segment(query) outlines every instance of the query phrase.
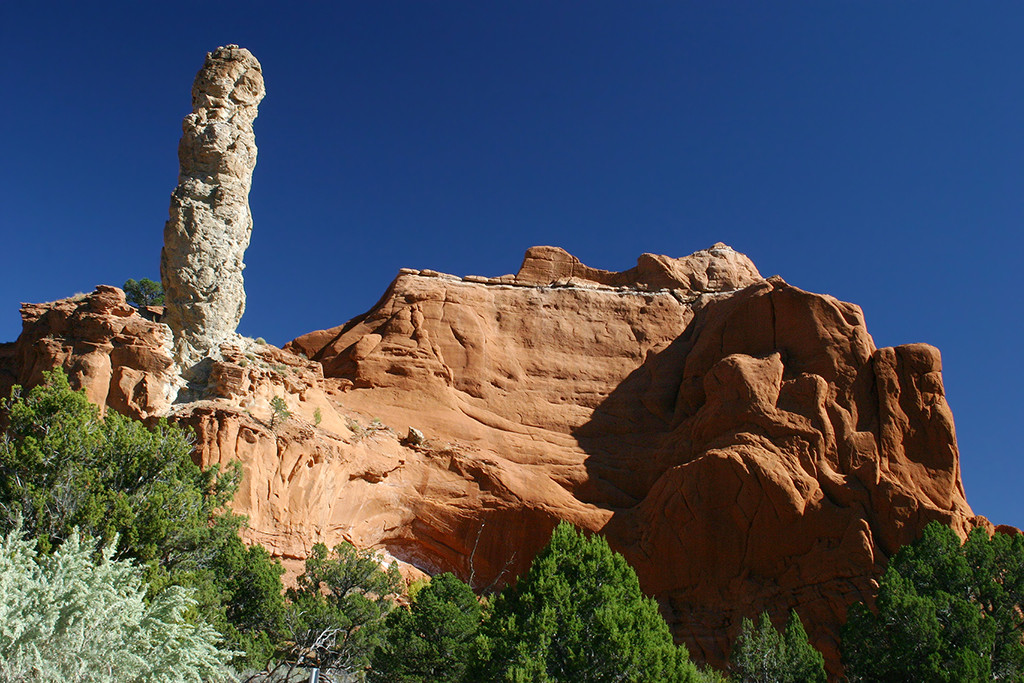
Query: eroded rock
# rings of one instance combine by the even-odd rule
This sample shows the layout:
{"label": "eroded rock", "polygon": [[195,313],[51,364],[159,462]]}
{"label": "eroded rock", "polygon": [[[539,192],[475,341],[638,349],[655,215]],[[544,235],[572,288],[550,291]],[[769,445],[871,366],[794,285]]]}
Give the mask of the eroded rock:
{"label": "eroded rock", "polygon": [[248,198],[257,151],[252,125],[265,92],[260,64],[249,51],[230,44],[209,53],[193,84],[192,113],[185,117],[179,149],[180,174],[178,186],[172,194],[161,259],[161,272],[166,304],[163,320],[174,333],[174,358],[186,372],[203,359],[217,354],[221,345],[232,338],[244,311],[243,254],[249,243],[252,225]]}
{"label": "eroded rock", "polygon": [[750,259],[723,243],[717,243],[710,248],[681,258],[642,253],[636,267],[622,272],[607,271],[589,267],[561,248],[548,246],[534,247],[527,250],[522,266],[512,281],[519,284],[548,285],[557,283],[576,284],[592,283],[609,286],[651,290],[682,290],[690,294],[737,290],[762,278]]}
{"label": "eroded rock", "polygon": [[[641,256],[637,268],[620,274],[589,269],[559,249],[531,248],[517,276],[458,278],[430,271],[403,270],[373,310],[335,329],[306,334],[280,350],[268,345],[221,344],[204,399],[173,407],[170,418],[195,428],[197,461],[206,466],[240,459],[246,476],[234,508],[251,519],[246,535],[296,565],[315,542],[376,547],[425,572],[453,571],[481,590],[500,585],[524,570],[560,519],[601,534],[635,566],[645,591],[657,598],[678,637],[699,660],[723,665],[743,619],[766,609],[781,620],[795,607],[834,671],[838,666],[837,635],[850,602],[870,599],[889,557],[935,519],[963,533],[988,521],[974,516],[963,494],[952,414],[944,398],[939,351],[923,343],[876,350],[859,307],[759,276],[749,260],[721,244],[683,259]],[[118,320],[161,328],[134,315],[114,288],[103,288],[88,301],[33,306],[19,343],[0,347],[0,370],[18,376],[55,364],[78,368],[92,399],[124,410],[101,392],[129,356],[104,351]],[[293,417],[272,429],[270,400],[282,397]],[[160,335],[139,336],[154,348],[162,348]]]}
{"label": "eroded rock", "polygon": [[168,409],[175,392],[173,362],[170,356],[171,334],[166,326],[143,318],[126,300],[122,289],[101,284],[93,293],[45,304],[22,304],[23,331],[15,342],[0,345],[0,396],[8,397],[14,383],[29,389],[43,381],[43,372],[59,367],[65,370],[74,389],[84,389],[89,400],[104,409],[110,407],[124,414],[140,419],[162,414]]}
{"label": "eroded rock", "polygon": [[[761,279],[747,259],[721,244],[683,259],[641,257],[637,268],[619,274],[589,269],[563,250],[532,248],[513,279],[447,281],[405,272],[373,311],[339,328],[298,338],[290,346],[323,363],[327,380],[350,383],[340,399],[351,409],[371,412],[390,424],[431,425],[431,432],[461,446],[467,487],[409,509],[410,522],[377,532],[377,543],[400,557],[444,557],[441,567],[466,575],[470,559],[450,549],[466,546],[467,518],[510,532],[476,548],[477,563],[493,573],[476,577],[485,584],[506,567],[519,572],[546,538],[550,518],[566,519],[604,535],[636,567],[644,590],[657,597],[676,633],[699,659],[723,665],[743,618],[767,609],[781,618],[796,607],[834,670],[838,665],[837,634],[850,602],[870,599],[888,558],[933,519],[949,524],[961,534],[988,521],[973,515],[962,490],[952,417],[943,396],[938,351],[923,344],[876,350],[859,307],[792,287],[779,278]],[[426,477],[407,462],[408,486]],[[404,477],[392,474],[387,481],[391,496]],[[524,528],[524,511],[543,513]],[[431,556],[442,537],[448,550]],[[571,286],[572,281],[597,283],[600,287]]]}

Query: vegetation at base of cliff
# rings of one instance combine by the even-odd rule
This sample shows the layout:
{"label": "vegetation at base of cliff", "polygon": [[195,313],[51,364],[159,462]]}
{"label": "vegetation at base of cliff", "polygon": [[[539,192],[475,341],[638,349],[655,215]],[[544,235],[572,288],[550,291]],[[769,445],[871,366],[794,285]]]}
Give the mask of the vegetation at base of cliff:
{"label": "vegetation at base of cliff", "polygon": [[164,304],[164,291],[161,283],[143,277],[141,280],[128,279],[124,284],[123,289],[126,296],[127,303],[137,308],[154,305],[160,305]]}
{"label": "vegetation at base of cliff", "polygon": [[197,606],[190,589],[171,587],[148,599],[142,568],[130,560],[114,559],[115,546],[109,543],[100,550],[74,530],[52,554],[40,554],[17,527],[0,538],[0,683],[31,681],[42,683],[87,682],[94,683],[172,683],[201,680],[226,680],[225,663],[233,654],[217,646],[218,633],[204,621],[192,622],[185,616]]}
{"label": "vegetation at base of cliff", "polygon": [[782,633],[776,630],[766,612],[761,613],[757,626],[749,619],[743,618],[741,632],[734,645],[732,656],[732,661],[735,672],[732,679],[735,683],[826,683],[826,673],[823,656],[810,645],[806,632],[795,610],[790,614]]}
{"label": "vegetation at base of cliff", "polygon": [[[376,554],[343,543],[331,550],[315,545],[295,588],[283,591],[280,566],[261,545],[245,546],[238,533],[246,521],[226,509],[240,481],[240,468],[202,470],[193,463],[190,434],[163,421],[150,428],[110,411],[105,418],[57,369],[40,386],[0,402],[0,636],[0,683],[10,680],[215,680],[225,675],[224,663],[261,672],[242,678],[252,682],[307,680],[310,667],[320,667],[324,680],[465,683],[649,683],[820,683],[826,680],[821,654],[812,648],[795,611],[780,633],[764,613],[757,622],[745,619],[733,653],[729,676],[697,668],[674,642],[654,602],[642,594],[635,573],[601,536],[587,536],[563,522],[520,580],[492,598],[481,598],[452,574],[439,575],[410,591],[408,607],[394,605],[402,584],[395,565],[384,567]],[[895,555],[881,580],[875,609],[854,604],[842,633],[841,648],[849,683],[927,681],[969,683],[992,681],[1024,682],[1024,537],[973,531],[963,545],[951,529],[932,522],[919,540]],[[153,650],[159,638],[168,646]]]}
{"label": "vegetation at base of cliff", "polygon": [[23,396],[16,386],[11,398],[2,401],[3,419],[8,424],[0,440],[0,533],[10,533],[19,527],[44,555],[54,552],[76,533],[98,541],[97,554],[110,550],[116,558],[137,561],[153,596],[173,586],[192,589],[195,605],[189,609],[190,619],[200,615],[224,635],[230,648],[246,651],[251,661],[264,661],[275,651],[269,633],[280,631],[284,606],[280,576],[283,571],[263,548],[247,548],[237,534],[246,519],[225,510],[241,479],[240,468],[200,470],[191,459],[192,441],[184,430],[161,421],[153,429],[112,411],[103,419],[82,392],[71,391],[67,377],[59,369],[46,374],[46,381]]}
{"label": "vegetation at base of cliff", "polygon": [[[234,656],[234,666],[270,669],[247,680],[292,680],[314,665],[337,679],[416,681],[535,680],[604,680],[615,668],[627,673],[620,681],[698,681],[684,649],[676,647],[653,602],[641,595],[634,571],[598,537],[586,537],[563,523],[516,588],[508,588],[490,607],[482,606],[467,585],[450,575],[436,578],[418,592],[409,609],[393,607],[402,584],[395,565],[384,568],[375,554],[343,543],[332,550],[316,545],[295,588],[283,592],[280,567],[261,546],[246,547],[237,534],[245,519],[225,510],[241,479],[239,468],[201,470],[191,459],[192,443],[186,431],[162,421],[151,428],[111,411],[103,418],[82,392],[72,391],[64,373],[57,370],[24,396],[18,387],[2,405],[5,428],[0,444],[0,525],[10,538],[29,538],[43,564],[85,551],[93,565],[80,565],[85,587],[103,579],[112,562],[120,562],[150,606],[164,605],[166,627],[202,636],[208,658]],[[122,631],[110,636],[108,647],[126,656],[144,646],[142,631]],[[25,580],[9,563],[0,565],[0,587],[27,591]],[[186,638],[169,642],[168,656],[195,657],[196,643]],[[27,644],[41,652],[52,644],[35,633]],[[526,648],[524,638],[541,637],[544,649]],[[110,674],[121,680],[162,680]],[[90,668],[103,666],[83,656],[80,661]],[[54,664],[61,678],[78,679]],[[25,661],[6,657],[4,665]],[[208,666],[203,679],[215,677]]]}
{"label": "vegetation at base of cliff", "polygon": [[402,591],[403,583],[395,562],[384,569],[376,552],[356,549],[351,543],[341,543],[330,552],[324,544],[315,544],[295,588],[288,590],[287,631],[292,653],[329,671],[351,676],[365,670],[375,649],[383,643],[386,630],[385,620],[393,605],[392,599]]}
{"label": "vegetation at base of cliff", "polygon": [[167,571],[203,568],[225,537],[239,529],[244,520],[230,513],[218,513],[237,489],[241,474],[238,466],[224,473],[215,467],[204,472],[191,461],[192,445],[184,431],[163,421],[150,431],[142,423],[111,411],[104,420],[81,392],[73,392],[63,371],[48,372],[46,382],[23,397],[18,391],[2,403],[9,423],[0,446],[0,506],[2,531],[9,531],[15,517],[21,515],[25,532],[37,540],[44,552],[66,539],[74,527],[106,544],[118,536],[118,552]]}
{"label": "vegetation at base of cliff", "polygon": [[1024,646],[1021,641],[1024,622],[1024,536],[996,534],[990,538],[985,529],[975,528],[962,545],[954,531],[934,521],[925,528],[922,539],[901,549],[893,558],[880,582],[876,612],[859,603],[850,608],[847,623],[842,632],[842,652],[850,682],[870,681],[879,683],[917,681],[972,683],[986,681],[1024,681]]}
{"label": "vegetation at base of cliff", "polygon": [[675,645],[670,632],[654,601],[642,594],[636,574],[622,556],[612,551],[603,536],[586,536],[564,522],[556,528],[548,545],[537,555],[528,571],[498,596],[482,627],[470,680],[485,682],[513,681],[564,682],[585,680],[664,683],[696,681],[696,670],[685,649]]}
{"label": "vegetation at base of cliff", "polygon": [[458,683],[464,679],[481,619],[481,605],[469,586],[449,572],[434,577],[413,595],[408,609],[397,609],[388,615],[386,626],[388,635],[386,640],[374,653],[368,679],[374,683],[418,683],[422,681],[433,681],[437,683]]}

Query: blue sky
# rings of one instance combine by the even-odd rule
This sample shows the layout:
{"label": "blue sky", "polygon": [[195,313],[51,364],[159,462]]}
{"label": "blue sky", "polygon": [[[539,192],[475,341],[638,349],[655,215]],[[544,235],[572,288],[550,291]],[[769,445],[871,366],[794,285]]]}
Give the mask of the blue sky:
{"label": "blue sky", "polygon": [[246,263],[248,306],[239,331],[280,345],[300,334],[339,324],[372,306],[401,266],[492,276],[516,271],[527,246],[559,245],[597,268],[626,270],[643,251],[682,256],[721,240],[752,257],[762,273],[861,305],[878,346],[924,341],[942,349],[948,399],[956,416],[966,491],[976,513],[1024,527],[1022,401],[1020,273],[1024,203],[1024,3],[1014,2],[871,1],[517,2],[347,2],[272,3],[0,2],[0,226],[4,257],[0,277],[0,340],[14,340],[20,329],[18,302],[51,300],[132,278],[157,278],[162,229],[177,172],[176,148],[193,78],[208,50],[231,42],[250,48],[263,65],[268,93],[255,126],[260,151],[251,200],[255,225]]}

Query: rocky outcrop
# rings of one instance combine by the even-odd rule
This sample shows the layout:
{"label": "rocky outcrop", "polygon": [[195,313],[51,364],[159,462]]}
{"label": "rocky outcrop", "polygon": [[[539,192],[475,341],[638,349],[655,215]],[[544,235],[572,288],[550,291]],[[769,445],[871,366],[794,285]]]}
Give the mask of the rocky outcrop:
{"label": "rocky outcrop", "polygon": [[637,267],[621,272],[606,271],[588,267],[563,249],[547,246],[529,248],[519,272],[514,276],[508,276],[504,281],[530,285],[583,284],[587,283],[644,290],[666,289],[689,292],[714,292],[735,290],[760,278],[758,271],[748,257],[733,250],[723,243],[717,243],[709,248],[679,259],[653,254],[644,254],[639,257]]}
{"label": "rocky outcrop", "polygon": [[23,331],[16,342],[0,345],[0,395],[7,398],[14,384],[31,387],[41,383],[44,372],[60,367],[67,373],[74,389],[84,389],[88,398],[102,408],[111,407],[121,413],[140,419],[166,413],[174,392],[173,362],[169,354],[172,335],[166,326],[141,317],[135,309],[126,303],[124,292],[118,288],[100,285],[93,293],[46,304],[22,304]]}
{"label": "rocky outcrop", "polygon": [[589,494],[581,492],[582,499],[617,508],[603,531],[627,555],[648,590],[659,598],[677,632],[703,660],[724,662],[741,618],[768,609],[781,618],[789,608],[796,608],[833,665],[838,661],[836,630],[852,601],[872,599],[873,585],[891,555],[933,519],[948,524],[962,534],[985,520],[973,516],[962,489],[952,416],[944,398],[938,350],[922,344],[875,350],[859,308],[826,296],[809,294],[772,277],[726,297],[703,301],[686,330],[624,380],[575,434],[588,454]]}
{"label": "rocky outcrop", "polygon": [[[402,430],[408,425],[422,429],[428,439],[451,443],[460,457],[435,469],[465,473],[465,486],[431,491],[429,512],[412,505],[401,524],[374,525],[373,542],[401,556],[444,557],[441,567],[467,575],[474,528],[498,536],[476,550],[476,577],[485,584],[507,565],[520,570],[556,520],[564,518],[604,535],[636,566],[644,589],[657,597],[678,635],[700,659],[721,664],[744,616],[796,607],[834,666],[837,662],[836,635],[850,601],[868,600],[888,557],[935,518],[962,532],[985,520],[975,518],[962,493],[952,417],[943,396],[938,351],[923,344],[876,350],[858,307],[794,288],[778,278],[762,280],[748,260],[722,244],[684,259],[642,257],[634,270],[616,274],[588,268],[560,249],[531,248],[518,275],[499,278],[458,278],[429,271],[403,271],[375,309],[341,327],[300,337],[288,346],[322,363],[327,381],[342,390],[338,401]],[[431,480],[411,458],[388,476],[393,507],[417,497],[397,492]],[[446,553],[436,554],[437,539],[445,539]]]}
{"label": "rocky outcrop", "polygon": [[179,149],[180,172],[178,185],[171,197],[170,216],[165,226],[161,270],[166,306],[163,320],[174,333],[174,358],[186,372],[209,354],[216,355],[222,343],[232,339],[245,308],[243,257],[253,227],[248,198],[257,152],[252,124],[265,91],[260,63],[246,50],[232,44],[209,53],[193,84],[192,113],[185,117]]}
{"label": "rocky outcrop", "polygon": [[[857,306],[798,289],[775,277],[764,280],[747,257],[721,244],[681,259],[642,255],[636,268],[617,273],[590,268],[552,246],[530,249],[517,275],[457,277],[428,270],[403,270],[373,310],[339,327],[302,336],[281,349],[242,340],[221,344],[197,400],[171,406],[168,416],[196,431],[196,459],[205,466],[240,459],[246,476],[234,507],[251,518],[247,536],[296,564],[317,541],[376,547],[425,572],[454,571],[481,590],[500,585],[524,569],[560,519],[604,535],[636,567],[644,590],[656,597],[678,636],[700,660],[722,665],[744,617],[768,610],[780,618],[795,607],[835,670],[837,633],[851,601],[869,599],[888,558],[933,519],[964,532],[988,521],[974,516],[963,495],[953,420],[944,396],[939,352],[923,343],[876,350]],[[68,301],[31,308],[22,337],[0,353],[0,366],[21,377],[53,363],[94,368],[92,328],[55,322],[104,308],[103,330],[119,319],[162,329],[127,310],[114,288],[100,288],[96,304]],[[272,417],[270,400],[283,397],[293,417],[283,422]],[[116,391],[92,389],[94,400],[112,405]],[[164,338],[140,336],[156,355]],[[110,351],[111,378],[121,364]],[[31,355],[36,347],[63,351]]]}

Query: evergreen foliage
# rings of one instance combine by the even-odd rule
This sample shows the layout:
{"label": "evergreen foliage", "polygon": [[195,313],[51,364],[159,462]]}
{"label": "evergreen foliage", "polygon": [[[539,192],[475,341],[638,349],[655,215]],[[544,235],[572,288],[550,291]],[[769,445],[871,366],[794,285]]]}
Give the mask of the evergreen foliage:
{"label": "evergreen foliage", "polygon": [[145,278],[138,281],[130,279],[125,282],[123,288],[128,303],[138,308],[145,306],[156,305],[162,305],[164,302],[164,292],[161,283]]}
{"label": "evergreen foliage", "polygon": [[810,645],[806,632],[795,610],[790,613],[782,634],[773,626],[767,613],[763,612],[756,627],[750,619],[743,619],[740,635],[735,645],[732,658],[736,673],[733,679],[736,683],[825,683],[826,675],[823,656]]}
{"label": "evergreen foliage", "polygon": [[261,545],[246,546],[235,533],[227,537],[219,552],[212,557],[211,568],[201,582],[206,586],[214,586],[217,591],[216,600],[206,600],[207,605],[216,604],[220,609],[210,611],[210,615],[216,614],[217,620],[208,618],[226,638],[231,646],[246,653],[245,658],[237,658],[231,663],[237,667],[262,668],[271,660],[277,650],[284,631],[285,603],[281,577],[285,570],[278,562],[272,560],[268,551]]}
{"label": "evergreen foliage", "polygon": [[316,544],[305,564],[305,571],[298,579],[296,588],[287,590],[289,603],[285,617],[291,646],[287,663],[289,680],[294,667],[318,667],[327,674],[343,678],[364,671],[375,648],[382,643],[386,630],[385,620],[392,606],[390,598],[400,591],[402,582],[396,563],[384,568],[378,555],[371,550],[359,550],[348,542],[337,545],[330,553],[324,544]]}
{"label": "evergreen foliage", "polygon": [[973,530],[964,545],[951,529],[934,521],[926,527],[921,540],[898,551],[880,582],[876,613],[861,603],[851,606],[842,639],[842,651],[850,681],[894,682],[921,681],[972,683],[984,681],[1024,681],[1024,648],[1021,641],[1024,600],[1024,537],[996,534],[990,538],[983,528]]}
{"label": "evergreen foliage", "polygon": [[285,422],[290,418],[292,413],[288,408],[285,399],[279,396],[274,396],[269,402],[272,411],[270,428],[273,429],[277,422]]}
{"label": "evergreen foliage", "polygon": [[11,399],[2,402],[8,425],[0,441],[0,532],[12,532],[15,519],[22,519],[23,531],[38,542],[41,552],[50,552],[68,539],[76,527],[122,558],[133,558],[143,565],[153,593],[173,584],[194,589],[198,610],[227,637],[233,647],[242,647],[255,656],[269,656],[269,640],[279,629],[283,605],[280,567],[261,549],[246,549],[237,534],[245,519],[224,510],[239,483],[241,468],[200,470],[191,459],[192,443],[185,431],[161,421],[151,431],[139,422],[110,411],[104,420],[82,392],[73,392],[63,371],[56,370],[24,397],[17,387]]}
{"label": "evergreen foliage", "polygon": [[730,679],[723,673],[710,667],[705,667],[705,668],[698,670],[695,680],[699,683],[730,683]]}
{"label": "evergreen foliage", "polygon": [[387,619],[387,642],[377,649],[373,656],[369,679],[375,683],[458,683],[463,680],[474,639],[479,628],[481,613],[479,602],[469,586],[449,572],[436,576],[416,593],[409,609],[399,608],[390,613]]}
{"label": "evergreen foliage", "polygon": [[637,577],[621,555],[613,552],[601,536],[586,537],[564,521],[556,528],[547,547],[541,551],[515,586],[506,588],[496,599],[493,612],[483,624],[474,671],[468,680],[485,682],[534,683],[599,683],[612,682],[679,683],[696,681],[698,675],[685,650],[675,646],[668,628],[653,600],[642,595]]}
{"label": "evergreen foliage", "polygon": [[8,532],[15,517],[23,517],[25,532],[39,540],[44,551],[66,538],[74,527],[107,543],[117,534],[120,550],[144,563],[156,563],[165,569],[205,567],[221,536],[234,533],[245,520],[230,514],[218,514],[236,490],[240,477],[240,467],[222,474],[216,467],[202,472],[191,460],[192,445],[185,431],[161,421],[151,432],[142,423],[112,412],[104,420],[82,392],[73,392],[64,373],[59,369],[47,374],[45,383],[33,389],[26,398],[18,395],[4,403],[9,423],[0,447],[0,510],[7,513],[0,522]]}
{"label": "evergreen foliage", "polygon": [[39,555],[17,527],[0,538],[0,683],[31,681],[42,683],[176,683],[221,680],[225,663],[232,653],[217,648],[218,634],[205,622],[189,623],[184,614],[196,605],[188,590],[173,586],[146,600],[147,589],[141,568],[129,561],[113,559],[114,545],[109,543],[98,554],[90,541],[83,541],[75,530],[53,554]]}

